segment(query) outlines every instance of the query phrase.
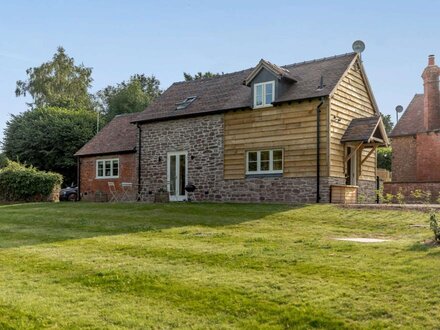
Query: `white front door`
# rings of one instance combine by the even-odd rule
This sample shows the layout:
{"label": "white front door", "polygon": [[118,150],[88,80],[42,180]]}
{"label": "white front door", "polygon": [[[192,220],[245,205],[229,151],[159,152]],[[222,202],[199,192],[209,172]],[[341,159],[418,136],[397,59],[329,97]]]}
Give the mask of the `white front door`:
{"label": "white front door", "polygon": [[168,191],[170,195],[170,201],[182,201],[187,199],[185,188],[187,181],[187,152],[170,152],[167,156],[167,175]]}

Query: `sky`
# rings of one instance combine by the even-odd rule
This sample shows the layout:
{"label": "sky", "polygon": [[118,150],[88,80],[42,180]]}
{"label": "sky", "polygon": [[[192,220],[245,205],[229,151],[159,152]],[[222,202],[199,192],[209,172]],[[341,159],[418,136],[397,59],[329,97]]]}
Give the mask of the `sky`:
{"label": "sky", "polygon": [[283,65],[351,52],[352,42],[361,38],[366,46],[362,59],[380,111],[395,118],[395,107],[400,104],[405,108],[415,93],[423,92],[421,74],[427,63],[428,55],[435,54],[440,64],[440,1],[430,0],[405,1],[401,0],[337,1],[304,1],[245,1],[194,1],[76,0],[4,1],[0,2],[0,140],[6,123],[10,116],[26,110],[29,99],[14,96],[16,81],[26,79],[26,68],[38,66],[51,59],[58,46],[62,46],[75,61],[93,69],[93,92],[122,81],[137,73],[155,75],[161,82],[162,89],[169,87],[173,82],[183,80],[183,72],[195,73],[207,71],[228,73],[255,66],[261,58]]}

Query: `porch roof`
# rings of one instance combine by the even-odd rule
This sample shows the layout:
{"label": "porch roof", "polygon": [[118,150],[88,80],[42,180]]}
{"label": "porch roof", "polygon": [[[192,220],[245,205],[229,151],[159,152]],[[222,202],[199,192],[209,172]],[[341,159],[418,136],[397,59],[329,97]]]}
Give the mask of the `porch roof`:
{"label": "porch roof", "polygon": [[351,121],[349,125],[341,139],[342,143],[354,142],[371,143],[377,144],[388,145],[389,143],[387,135],[382,120],[380,116],[371,116],[373,117],[360,118],[356,118]]}

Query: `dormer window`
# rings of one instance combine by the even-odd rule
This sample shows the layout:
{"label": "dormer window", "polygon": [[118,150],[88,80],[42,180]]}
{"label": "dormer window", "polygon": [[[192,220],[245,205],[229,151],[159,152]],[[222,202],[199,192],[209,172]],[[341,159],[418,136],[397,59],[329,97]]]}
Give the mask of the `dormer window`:
{"label": "dormer window", "polygon": [[274,102],[275,86],[275,81],[268,81],[270,82],[256,83],[254,85],[254,108],[267,107],[273,106],[272,105],[273,100]]}

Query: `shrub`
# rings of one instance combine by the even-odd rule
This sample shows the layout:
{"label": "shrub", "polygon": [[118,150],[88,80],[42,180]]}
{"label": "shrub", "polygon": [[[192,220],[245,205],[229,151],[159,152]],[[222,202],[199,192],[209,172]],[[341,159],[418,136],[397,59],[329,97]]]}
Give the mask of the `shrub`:
{"label": "shrub", "polygon": [[402,191],[402,188],[399,188],[398,192],[395,197],[397,201],[400,205],[404,204],[405,200],[405,197]]}
{"label": "shrub", "polygon": [[392,149],[389,147],[383,147],[377,149],[377,167],[391,171],[392,153]]}
{"label": "shrub", "polygon": [[438,223],[437,217],[435,211],[431,211],[430,216],[430,229],[433,231],[434,235],[434,239],[436,242],[440,242],[440,227]]}
{"label": "shrub", "polygon": [[54,189],[60,186],[62,182],[62,176],[56,173],[39,171],[33,167],[28,167],[13,161],[8,160],[7,165],[0,170],[0,199],[7,201],[30,201],[41,200],[50,196]]}

